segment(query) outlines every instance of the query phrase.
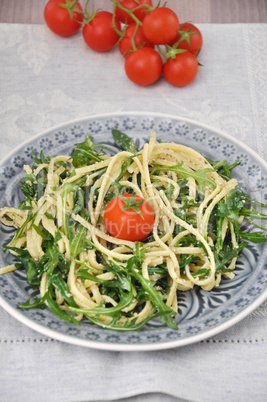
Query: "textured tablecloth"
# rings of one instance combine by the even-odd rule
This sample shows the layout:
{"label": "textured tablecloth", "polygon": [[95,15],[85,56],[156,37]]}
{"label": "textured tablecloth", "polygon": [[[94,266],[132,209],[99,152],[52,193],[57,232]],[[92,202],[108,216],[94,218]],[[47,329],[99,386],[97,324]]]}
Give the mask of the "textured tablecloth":
{"label": "textured tablecloth", "polygon": [[[71,119],[104,112],[135,111],[164,112],[191,118],[225,131],[244,142],[266,159],[267,155],[266,117],[267,105],[267,69],[267,24],[199,25],[204,37],[204,46],[199,59],[202,65],[197,79],[190,86],[180,89],[172,87],[162,80],[153,86],[144,88],[136,86],[125,77],[122,58],[117,50],[104,55],[92,52],[87,48],[79,34],[72,38],[63,39],[55,36],[44,26],[0,24],[0,143],[1,159],[18,144],[43,130]],[[128,397],[132,400],[174,401],[265,401],[267,396],[267,302],[233,327],[214,337],[196,344],[172,350],[152,352],[106,352],[65,344],[37,333],[20,323],[0,307],[0,401],[25,401],[29,402],[115,400]]]}

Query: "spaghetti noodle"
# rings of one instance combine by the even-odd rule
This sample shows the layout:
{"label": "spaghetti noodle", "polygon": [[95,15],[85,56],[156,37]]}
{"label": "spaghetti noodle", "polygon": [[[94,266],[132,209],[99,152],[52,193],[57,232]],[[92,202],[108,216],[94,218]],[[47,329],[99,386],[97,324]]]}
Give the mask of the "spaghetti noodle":
{"label": "spaghetti noodle", "polygon": [[[165,325],[176,328],[174,317],[178,313],[177,291],[185,291],[197,286],[209,291],[220,284],[222,277],[233,278],[236,261],[246,243],[240,243],[241,233],[237,227],[242,220],[241,206],[236,220],[231,216],[229,204],[234,194],[244,206],[244,195],[240,190],[236,179],[222,177],[207,159],[191,148],[178,144],[156,142],[156,132],[152,132],[149,140],[140,152],[128,147],[111,157],[101,151],[97,153],[90,137],[82,146],[78,146],[72,158],[64,155],[51,158],[35,158],[36,165],[32,168],[25,166],[26,175],[23,187],[25,198],[19,208],[9,207],[1,208],[0,217],[3,224],[14,227],[18,230],[7,248],[17,260],[13,265],[1,269],[3,273],[18,269],[26,269],[28,282],[33,286],[39,287],[40,295],[32,304],[29,299],[22,307],[27,308],[48,306],[61,318],[75,324],[85,318],[100,326],[116,330],[135,330],[141,328],[149,319],[159,316]],[[110,200],[123,192],[138,195],[153,208],[155,218],[152,232],[144,241],[136,242],[114,237],[108,233],[103,223],[105,208]],[[89,148],[83,153],[86,143]]]}

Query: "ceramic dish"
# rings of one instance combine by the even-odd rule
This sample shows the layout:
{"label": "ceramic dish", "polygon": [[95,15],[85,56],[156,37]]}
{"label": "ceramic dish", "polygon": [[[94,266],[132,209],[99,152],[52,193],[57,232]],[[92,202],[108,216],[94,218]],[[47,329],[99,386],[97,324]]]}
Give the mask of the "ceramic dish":
{"label": "ceramic dish", "polygon": [[[198,288],[179,294],[179,313],[177,317],[178,331],[162,326],[159,319],[151,322],[138,332],[124,333],[102,329],[86,321],[82,322],[78,327],[61,321],[49,310],[23,310],[16,308],[28,299],[32,292],[25,279],[25,275],[21,270],[0,276],[0,305],[22,323],[43,334],[62,341],[83,346],[101,349],[123,351],[151,350],[171,348],[193,343],[215,335],[238,322],[260,305],[267,297],[266,283],[267,271],[266,245],[249,243],[238,262],[235,279],[231,280],[224,279],[219,287],[208,293]],[[149,139],[150,129],[156,130],[157,138],[165,142],[177,142],[194,148],[205,156],[214,160],[226,159],[230,164],[239,158],[240,164],[235,170],[235,175],[244,191],[260,201],[267,203],[267,165],[260,157],[239,141],[230,136],[212,128],[190,120],[174,116],[137,112],[99,115],[65,123],[44,132],[18,147],[0,164],[0,207],[7,205],[18,205],[22,197],[19,182],[24,177],[23,164],[32,164],[31,153],[33,149],[38,154],[42,149],[45,155],[70,154],[75,144],[84,140],[85,135],[93,135],[95,143],[106,144],[114,153],[116,149],[111,133],[112,128],[119,129],[133,138],[139,148]],[[12,238],[14,231],[1,225],[0,234],[0,244],[4,245]],[[10,265],[12,257],[1,249],[0,254],[0,266]],[[248,225],[247,230],[252,230]]]}

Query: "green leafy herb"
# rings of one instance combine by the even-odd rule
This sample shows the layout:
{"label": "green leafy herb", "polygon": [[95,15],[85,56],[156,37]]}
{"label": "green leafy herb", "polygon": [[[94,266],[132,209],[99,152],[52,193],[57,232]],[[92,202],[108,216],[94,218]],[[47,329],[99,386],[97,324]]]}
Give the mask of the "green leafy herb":
{"label": "green leafy herb", "polygon": [[267,242],[267,235],[260,232],[252,232],[248,233],[242,232],[240,229],[239,234],[240,238],[256,243]]}
{"label": "green leafy herb", "polygon": [[219,252],[220,253],[215,252],[215,256],[216,272],[223,272],[221,273],[228,272],[232,272],[232,270],[229,271],[225,266],[231,262],[233,258],[237,258],[246,246],[246,242],[242,242],[236,248],[232,248],[228,245],[224,247],[224,249]]}
{"label": "green leafy herb", "polygon": [[242,216],[249,217],[255,219],[260,219],[267,220],[267,215],[264,214],[251,207],[250,209],[242,208],[240,211],[240,215]]}
{"label": "green leafy herb", "polygon": [[239,166],[240,161],[238,160],[234,163],[232,165],[228,165],[227,161],[225,160],[223,160],[219,162],[214,161],[210,159],[206,158],[207,160],[213,167],[221,177],[228,181],[229,180],[231,179],[231,172],[238,164]]}
{"label": "green leafy herb", "polygon": [[181,162],[176,165],[172,166],[161,166],[154,169],[151,173],[151,175],[153,175],[157,174],[161,171],[166,170],[173,171],[178,174],[185,179],[187,179],[190,177],[194,178],[198,184],[200,192],[205,190],[205,186],[207,183],[211,185],[214,189],[217,185],[210,179],[205,175],[210,172],[214,172],[214,169],[210,168],[203,169],[198,171],[190,171],[182,167],[183,163],[184,162]]}
{"label": "green leafy herb", "polygon": [[181,254],[180,259],[180,263],[179,263],[181,271],[183,271],[185,274],[185,270],[186,266],[190,264],[195,262],[196,261],[200,260],[200,258],[199,257],[192,254],[191,255],[185,254]]}
{"label": "green leafy herb", "polygon": [[225,201],[226,203],[226,216],[229,221],[233,224],[234,230],[238,241],[240,232],[239,225],[239,219],[240,211],[243,209],[244,205],[244,194],[240,187],[236,187],[230,191],[226,197]]}
{"label": "green leafy herb", "polygon": [[117,181],[121,179],[121,178],[126,172],[129,167],[132,163],[133,162],[133,158],[134,158],[140,154],[135,154],[137,155],[130,156],[125,159],[122,165],[120,174],[119,175],[117,179]]}
{"label": "green leafy herb", "polygon": [[[60,193],[62,201],[62,219],[64,231],[65,235],[68,235],[68,221],[67,206],[67,202],[68,196],[72,191],[74,199],[78,189],[79,188],[75,185],[68,183],[66,183],[62,188],[61,192]],[[78,204],[78,208],[80,208],[80,204]]]}
{"label": "green leafy herb", "polygon": [[74,307],[78,307],[72,295],[71,294],[69,287],[65,280],[60,276],[57,274],[55,274],[50,277],[48,283],[48,287],[51,284],[58,290],[61,295],[70,306]]}
{"label": "green leafy herb", "polygon": [[[109,307],[101,306],[89,309],[74,308],[70,307],[70,311],[91,315],[104,315],[113,316],[117,313],[120,313],[123,309],[131,304],[133,297],[133,292],[132,287],[131,278],[128,272],[124,270],[112,261],[108,261],[110,265],[105,266],[107,270],[113,273],[114,279],[109,281],[104,280],[105,286],[116,289],[116,294],[118,294],[120,299],[116,306]],[[95,277],[89,273],[87,275],[87,279],[91,279],[97,282],[103,282],[98,278],[92,279]],[[82,274],[85,276],[85,273]]]}
{"label": "green leafy herb", "polygon": [[33,150],[31,154],[33,159],[36,164],[36,165],[43,164],[50,164],[48,163],[52,160],[51,159],[49,156],[45,157],[43,151],[40,152],[39,159],[35,154]]}
{"label": "green leafy herb", "polygon": [[208,269],[202,268],[194,272],[191,272],[191,275],[194,277],[198,277],[200,279],[204,278],[208,276],[210,272],[210,269]]}
{"label": "green leafy herb", "polygon": [[126,134],[121,132],[121,131],[114,129],[113,128],[112,133],[113,137],[116,143],[126,151],[130,152],[134,154],[135,154],[139,151],[135,144],[133,140],[129,138]]}
{"label": "green leafy herb", "polygon": [[163,323],[173,329],[177,329],[177,325],[175,321],[172,316],[176,314],[173,310],[164,303],[163,298],[160,292],[154,289],[153,282],[145,279],[139,271],[135,263],[135,257],[132,257],[128,260],[126,270],[132,274],[133,276],[139,283],[142,287],[144,292],[147,297],[152,303],[159,313],[167,313],[163,315],[162,314],[161,319]]}
{"label": "green leafy herb", "polygon": [[74,324],[78,325],[79,323],[79,321],[73,317],[71,315],[60,309],[59,305],[56,302],[51,296],[49,293],[49,291],[48,290],[43,298],[44,301],[47,301],[48,304],[53,313],[59,317],[61,319],[72,324]]}
{"label": "green leafy herb", "polygon": [[99,148],[100,147],[101,149],[105,148],[104,146],[96,144],[93,143],[93,137],[89,136],[86,136],[85,142],[76,144],[75,143],[76,147],[72,157],[72,162],[74,167],[80,167],[89,165],[93,162],[98,162],[102,161],[102,160],[99,154],[95,150],[95,148]]}
{"label": "green leafy herb", "polygon": [[36,216],[36,214],[33,214],[32,210],[29,210],[27,216],[27,217],[23,224],[18,229],[14,237],[10,243],[9,245],[10,245],[16,240],[20,238],[23,234],[25,230],[25,229],[29,222],[33,221],[33,223]]}
{"label": "green leafy herb", "polygon": [[38,262],[31,258],[30,253],[26,250],[15,247],[8,246],[4,248],[12,251],[16,253],[15,257],[18,262],[15,265],[17,269],[23,269],[26,271],[27,277],[27,281],[30,285],[34,287],[39,286],[41,276],[44,271],[44,268],[41,260]]}
{"label": "green leafy herb", "polygon": [[30,309],[34,308],[43,309],[45,308],[45,304],[42,299],[40,299],[37,297],[36,297],[34,302],[31,303],[32,296],[29,298],[28,298],[26,302],[20,305],[19,304],[19,308],[26,309]]}
{"label": "green leafy herb", "polygon": [[216,209],[215,215],[216,217],[216,237],[217,235],[216,242],[216,246],[217,250],[220,250],[223,246],[223,231],[222,233],[224,219],[225,219],[227,212],[226,204],[225,204],[224,200],[222,200],[217,204]]}

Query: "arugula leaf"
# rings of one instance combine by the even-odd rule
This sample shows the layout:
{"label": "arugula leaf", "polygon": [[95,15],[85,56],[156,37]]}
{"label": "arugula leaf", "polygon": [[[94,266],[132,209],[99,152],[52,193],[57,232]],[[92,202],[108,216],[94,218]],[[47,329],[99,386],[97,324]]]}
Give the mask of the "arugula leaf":
{"label": "arugula leaf", "polygon": [[134,157],[138,156],[140,154],[136,154],[132,156],[128,156],[124,161],[122,164],[121,171],[117,179],[117,181],[121,179],[121,178],[126,172],[128,168],[132,163]]}
{"label": "arugula leaf", "polygon": [[252,207],[250,209],[242,208],[240,211],[240,215],[242,216],[249,217],[255,219],[260,219],[267,220],[267,215],[262,213],[261,213]]}
{"label": "arugula leaf", "polygon": [[224,200],[221,200],[217,205],[215,209],[216,232],[216,246],[217,250],[220,250],[223,246],[223,242],[222,233],[223,223],[225,218],[227,214],[227,209]]}
{"label": "arugula leaf", "polygon": [[80,224],[76,230],[74,236],[71,241],[70,246],[70,250],[71,258],[76,258],[79,254],[87,249],[85,242],[85,238],[86,228],[82,225]]}
{"label": "arugula leaf", "polygon": [[200,247],[204,249],[205,252],[206,250],[202,242],[196,239],[197,238],[190,233],[188,235],[184,236],[176,242],[175,247],[179,247],[182,246],[186,247],[191,246]]}
{"label": "arugula leaf", "polygon": [[112,133],[113,137],[116,143],[126,151],[130,152],[134,154],[135,154],[139,151],[135,144],[133,140],[124,133],[121,132],[121,131],[114,129],[113,128]]}
{"label": "arugula leaf", "polygon": [[25,197],[21,203],[19,207],[21,209],[27,209],[28,207],[27,203],[30,204],[32,200],[39,200],[44,193],[45,186],[47,185],[47,172],[45,169],[41,170],[37,176],[35,176],[33,172],[33,167],[31,173],[27,173],[24,177],[24,181],[20,181],[21,190]]}
{"label": "arugula leaf", "polygon": [[210,272],[210,269],[208,269],[202,268],[194,272],[191,272],[191,274],[193,277],[204,278],[208,276]]}
{"label": "arugula leaf", "polygon": [[[88,273],[88,269],[80,268],[74,273],[80,277],[80,278],[89,280],[93,281],[97,283],[104,284],[106,284],[107,281],[103,279],[99,278],[95,276],[89,272]],[[90,269],[92,268],[90,267],[89,267]],[[92,271],[94,271],[93,268]],[[87,264],[86,266],[88,267]]]}
{"label": "arugula leaf", "polygon": [[31,155],[33,159],[36,164],[36,165],[43,164],[50,164],[48,163],[52,160],[51,159],[49,156],[45,157],[42,149],[39,156],[39,158],[36,156],[34,151],[32,151]]}
{"label": "arugula leaf", "polygon": [[135,253],[134,251],[135,259],[135,263],[139,270],[140,269],[141,269],[144,261],[145,255],[145,250],[142,242],[136,242],[135,245]]}
{"label": "arugula leaf", "polygon": [[48,285],[53,284],[68,304],[73,307],[78,307],[72,295],[71,294],[69,287],[65,280],[60,276],[58,274],[54,274],[49,278]]}
{"label": "arugula leaf", "polygon": [[[78,223],[72,218],[72,214],[76,215],[80,214],[84,219],[86,215],[86,211],[84,207],[85,203],[85,192],[80,188],[76,187],[76,184],[73,188],[74,196],[74,207],[68,218],[68,226],[67,230],[69,239],[72,240],[73,236],[75,233],[75,227]],[[65,198],[64,201],[65,203]]]}
{"label": "arugula leaf", "polygon": [[166,265],[167,264],[162,264],[155,267],[152,267],[148,266],[148,273],[150,276],[155,274],[164,275],[164,276],[168,274],[168,269]]}
{"label": "arugula leaf", "polygon": [[247,233],[243,232],[240,230],[239,232],[240,238],[256,243],[267,242],[267,235],[260,232],[255,232]]}
{"label": "arugula leaf", "polygon": [[174,187],[175,186],[172,185],[168,186],[165,190],[164,188],[164,192],[168,200],[172,200],[174,197],[173,193],[174,191]]}
{"label": "arugula leaf", "polygon": [[185,254],[181,254],[180,259],[180,264],[179,262],[180,268],[185,274],[185,270],[186,266],[196,261],[200,260],[200,258],[198,256]]}
{"label": "arugula leaf", "polygon": [[69,310],[78,313],[93,315],[103,315],[114,316],[126,307],[132,303],[133,295],[133,291],[130,274],[112,261],[109,261],[109,265],[104,266],[108,271],[112,272],[114,276],[114,280],[102,280],[93,276],[88,272],[86,276],[83,272],[83,277],[87,276],[87,279],[90,279],[100,283],[104,283],[106,287],[115,288],[120,300],[116,306],[108,307],[99,306],[94,308],[86,309],[69,307]]}
{"label": "arugula leaf", "polygon": [[[35,193],[36,193],[36,189],[34,185],[34,182],[36,182],[36,178],[34,174],[32,173],[28,174],[26,174],[24,178],[24,182],[20,181],[21,189],[25,197],[29,199],[34,199]],[[28,183],[29,181],[30,183],[30,184]]]}
{"label": "arugula leaf", "polygon": [[53,313],[59,317],[59,318],[72,324],[74,324],[78,325],[79,323],[79,321],[64,311],[60,309],[59,305],[56,302],[51,296],[49,293],[49,291],[48,290],[43,298],[44,301],[47,301],[48,304]]}
{"label": "arugula leaf", "polygon": [[39,286],[40,282],[40,278],[43,272],[42,261],[38,262],[31,258],[30,254],[27,249],[22,249],[15,247],[7,246],[4,248],[12,251],[16,253],[15,258],[18,262],[19,263],[15,263],[16,268],[19,269],[25,269],[27,277],[27,281],[30,285],[34,287]]}
{"label": "arugula leaf", "polygon": [[227,181],[231,179],[231,170],[237,166],[238,164],[239,166],[240,161],[238,160],[234,163],[232,165],[228,165],[227,161],[225,160],[223,160],[219,162],[214,161],[210,159],[206,158],[207,160],[213,167],[219,175]]}
{"label": "arugula leaf", "polygon": [[166,315],[169,312],[165,311],[164,312],[160,312],[154,313],[153,314],[149,316],[138,324],[136,324],[137,319],[138,317],[132,319],[128,318],[126,321],[124,325],[118,325],[117,322],[120,318],[120,314],[115,315],[110,323],[103,322],[98,320],[96,317],[92,317],[88,315],[85,316],[93,323],[103,328],[110,329],[117,331],[125,332],[126,331],[137,331],[141,329],[146,323],[152,319]]}
{"label": "arugula leaf", "polygon": [[223,272],[221,273],[228,272],[232,272],[232,270],[227,270],[226,265],[231,262],[233,258],[237,258],[246,246],[247,245],[245,242],[241,242],[236,248],[230,248],[229,245],[225,246],[224,249],[219,252],[215,252],[215,256],[216,272]]}
{"label": "arugula leaf", "polygon": [[30,300],[31,302],[32,297],[31,297],[27,299],[26,302],[18,306],[20,308],[25,309],[29,309],[36,308],[43,309],[45,308],[45,304],[42,299],[40,299],[37,297],[36,297],[34,302],[31,303]]}
{"label": "arugula leaf", "polygon": [[196,226],[196,218],[186,213],[184,207],[182,207],[174,210],[174,214],[181,219],[186,222],[194,226]]}
{"label": "arugula leaf", "polygon": [[62,201],[62,219],[64,232],[67,237],[68,233],[68,217],[66,209],[67,205],[67,200],[68,196],[71,192],[75,194],[73,196],[74,198],[78,190],[78,188],[77,186],[70,183],[65,183],[60,193]]}
{"label": "arugula leaf", "polygon": [[[75,185],[66,184],[61,193],[63,209],[63,225],[65,234],[67,235],[70,243],[70,251],[71,257],[75,259],[77,256],[79,254],[87,249],[92,249],[92,243],[85,238],[86,232],[86,228],[82,225],[78,223],[72,218],[72,214],[79,214],[86,220],[90,220],[84,207],[85,199],[85,194],[83,190]],[[66,207],[67,197],[70,192],[74,192],[74,207],[72,211],[68,216],[66,212]]]}
{"label": "arugula leaf", "polygon": [[151,175],[154,175],[159,173],[160,171],[165,170],[173,171],[178,174],[185,179],[189,177],[191,177],[195,179],[198,184],[200,192],[205,190],[205,185],[206,183],[210,184],[213,188],[216,188],[216,184],[210,179],[205,175],[209,172],[214,172],[214,169],[210,168],[206,168],[198,171],[190,171],[182,167],[183,163],[184,162],[181,162],[176,165],[170,166],[161,166],[154,169],[151,173]]}
{"label": "arugula leaf", "polygon": [[116,306],[110,307],[104,307],[100,306],[89,309],[78,308],[70,307],[68,309],[73,312],[77,313],[90,314],[97,315],[95,316],[101,315],[114,316],[114,314],[119,312],[130,305],[131,304],[133,295],[132,296],[132,291],[130,292],[124,293],[120,292],[120,300]]}
{"label": "arugula leaf", "polygon": [[238,241],[240,232],[239,225],[239,219],[240,211],[243,209],[244,205],[244,193],[239,186],[234,188],[228,194],[225,199],[226,205],[226,216],[231,223],[233,224],[234,230]]}
{"label": "arugula leaf", "polygon": [[165,314],[161,316],[162,323],[173,329],[177,329],[177,325],[175,321],[171,316],[176,314],[173,310],[164,303],[161,293],[154,289],[153,282],[148,280],[144,278],[137,268],[135,263],[136,259],[135,257],[131,257],[127,263],[126,270],[131,273],[134,278],[139,282],[148,298],[152,303],[155,308],[161,313],[164,312]]}
{"label": "arugula leaf", "polygon": [[18,228],[16,233],[14,237],[10,243],[8,244],[10,245],[16,240],[22,237],[22,236],[24,232],[25,227],[27,226],[29,222],[33,221],[33,223],[36,217],[36,214],[33,214],[32,210],[29,210],[27,216],[27,217],[23,224]]}
{"label": "arugula leaf", "polygon": [[98,162],[102,161],[101,156],[100,158],[99,153],[95,152],[95,148],[96,148],[100,147],[101,149],[106,148],[102,145],[97,145],[93,143],[93,137],[89,136],[86,136],[85,142],[76,144],[75,143],[76,147],[72,156],[72,162],[74,167],[78,167],[87,166],[91,164],[93,162]]}
{"label": "arugula leaf", "polygon": [[41,228],[37,226],[33,223],[32,226],[39,236],[42,237],[43,240],[49,240],[53,239],[52,235],[45,229],[43,228],[42,230]]}

